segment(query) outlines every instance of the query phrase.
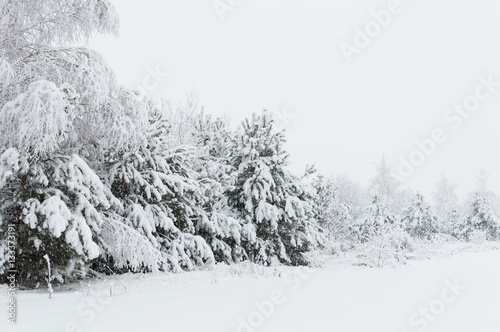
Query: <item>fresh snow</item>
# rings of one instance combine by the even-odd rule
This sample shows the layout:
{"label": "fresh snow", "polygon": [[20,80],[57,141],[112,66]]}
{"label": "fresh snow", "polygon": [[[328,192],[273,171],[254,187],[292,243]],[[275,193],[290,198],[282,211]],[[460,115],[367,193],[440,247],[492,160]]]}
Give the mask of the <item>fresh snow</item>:
{"label": "fresh snow", "polygon": [[[500,307],[500,250],[489,250],[482,252],[456,253],[450,257],[440,257],[425,261],[413,261],[408,265],[395,268],[376,268],[354,267],[348,259],[330,258],[324,262],[323,268],[308,269],[283,267],[265,268],[246,263],[235,266],[218,265],[215,270],[175,274],[127,275],[66,286],[56,292],[50,301],[46,290],[22,291],[18,294],[18,326],[11,326],[3,318],[0,323],[0,331],[37,331],[41,332],[72,331],[121,331],[201,331],[205,332],[238,331],[284,331],[409,332],[413,331],[494,332],[500,331],[500,319],[497,312]],[[0,288],[0,303],[6,304],[7,289],[4,284]],[[419,310],[429,308],[429,319],[425,320]],[[259,303],[263,309],[264,315],[258,311]]]}

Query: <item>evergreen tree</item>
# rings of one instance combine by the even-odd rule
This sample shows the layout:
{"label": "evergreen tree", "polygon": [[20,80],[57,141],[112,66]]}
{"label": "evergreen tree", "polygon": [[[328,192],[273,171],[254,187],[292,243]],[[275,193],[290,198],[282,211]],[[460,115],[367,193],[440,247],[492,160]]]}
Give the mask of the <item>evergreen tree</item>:
{"label": "evergreen tree", "polygon": [[404,216],[402,220],[404,226],[407,232],[413,237],[430,240],[438,231],[438,221],[436,216],[432,214],[430,205],[425,202],[423,195],[417,193],[414,199],[404,212]]}
{"label": "evergreen tree", "polygon": [[383,237],[393,228],[399,226],[397,222],[397,217],[391,213],[389,206],[386,200],[375,193],[372,203],[367,207],[365,216],[357,221],[352,227],[352,232],[355,238],[362,243],[367,242],[377,237]]}
{"label": "evergreen tree", "polygon": [[203,197],[199,184],[192,176],[193,171],[190,169],[192,153],[186,148],[168,148],[171,141],[169,135],[170,129],[166,119],[166,112],[161,106],[151,102],[146,103],[150,122],[137,135],[135,146],[131,145],[129,150],[119,149],[110,146],[105,155],[106,157],[109,177],[108,181],[114,195],[120,199],[124,207],[123,215],[125,224],[135,229],[150,240],[153,246],[162,252],[168,264],[161,269],[177,271],[184,269],[190,270],[198,266],[213,263],[213,253],[203,238],[195,235],[195,230],[198,222],[206,217],[202,209]]}
{"label": "evergreen tree", "polygon": [[336,205],[336,191],[331,180],[325,178],[323,175],[319,174],[314,178],[312,185],[315,191],[314,195],[313,206],[314,216],[320,227],[321,227],[329,233],[334,231],[333,222],[336,213],[334,209]]}
{"label": "evergreen tree", "polygon": [[476,193],[473,200],[470,214],[458,224],[455,230],[455,235],[470,241],[474,233],[481,232],[485,233],[486,240],[497,240],[499,235],[499,223],[491,207],[489,200],[481,193]]}
{"label": "evergreen tree", "polygon": [[[61,282],[84,276],[89,262],[102,254],[101,245],[103,240],[101,236],[101,228],[105,222],[102,212],[120,204],[85,162],[76,155],[69,156],[53,154],[49,157],[38,155],[34,158],[22,153],[18,148],[9,148],[0,157],[0,190],[9,194],[3,197],[1,209],[3,213],[0,226],[3,234],[7,234],[6,228],[13,224],[17,232],[17,268],[20,282],[33,284],[44,280],[46,268],[44,254],[50,257],[54,277]],[[0,267],[0,275],[5,268]]]}
{"label": "evergreen tree", "polygon": [[456,192],[457,185],[455,183],[451,183],[443,174],[440,179],[436,185],[436,189],[433,195],[434,197],[434,210],[440,222],[440,227],[442,231],[449,233],[454,226],[453,225],[459,221],[460,215],[458,211],[458,196]]}
{"label": "evergreen tree", "polygon": [[212,248],[216,260],[220,262],[237,262],[247,258],[245,252],[241,246],[241,232],[242,226],[237,214],[229,205],[226,193],[233,190],[232,177],[236,170],[231,164],[231,154],[234,148],[234,134],[229,130],[226,122],[221,119],[212,120],[210,116],[201,114],[195,126],[195,132],[197,155],[194,165],[196,176],[203,190],[204,199],[203,208],[206,216],[197,223],[197,234],[201,235]]}
{"label": "evergreen tree", "polygon": [[272,118],[265,111],[261,116],[253,115],[252,119],[244,121],[237,136],[232,162],[237,171],[234,181],[234,189],[229,194],[229,205],[239,213],[239,219],[244,220],[242,232],[242,245],[251,261],[268,265],[279,263],[294,265],[307,264],[308,260],[303,254],[317,245],[317,226],[312,217],[311,205],[306,199],[307,193],[303,185],[285,168],[288,164],[288,156],[284,148],[285,139],[283,132],[275,132]]}
{"label": "evergreen tree", "polygon": [[490,207],[495,215],[500,215],[500,198],[494,191],[490,190],[488,185],[490,174],[483,168],[476,177],[477,180],[475,193],[471,195],[469,201],[470,205],[475,198],[476,193],[481,195],[489,201]]}

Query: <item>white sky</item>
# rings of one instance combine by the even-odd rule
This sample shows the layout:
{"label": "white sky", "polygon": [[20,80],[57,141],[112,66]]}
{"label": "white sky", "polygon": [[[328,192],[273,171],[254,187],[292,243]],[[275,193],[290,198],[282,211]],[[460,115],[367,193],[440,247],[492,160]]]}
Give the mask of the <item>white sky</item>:
{"label": "white sky", "polygon": [[[457,130],[442,119],[445,111],[474,93],[479,83],[478,77],[491,75],[500,83],[500,0],[400,0],[401,13],[393,16],[390,24],[348,63],[339,47],[342,42],[353,44],[356,26],[363,29],[373,19],[369,12],[386,8],[390,1],[346,0],[243,0],[220,19],[211,0],[113,0],[121,19],[120,38],[98,37],[91,41],[90,46],[102,53],[116,73],[120,82],[130,87],[139,86],[148,75],[148,68],[160,68],[170,73],[152,93],[176,100],[183,99],[190,90],[196,89],[207,113],[218,114],[227,113],[236,122],[263,109],[285,110],[294,115],[287,127],[293,171],[302,172],[306,164],[316,163],[318,169],[328,174],[346,172],[366,184],[375,171],[373,165],[384,152],[397,171],[400,156],[406,158],[416,149],[415,140],[427,138],[435,128],[442,128],[448,136],[405,183],[429,195],[443,170],[451,180],[458,182],[461,195],[474,188],[475,176],[483,165],[491,174],[490,187],[500,193],[500,86]],[[227,3],[239,3],[235,0],[221,0]]]}

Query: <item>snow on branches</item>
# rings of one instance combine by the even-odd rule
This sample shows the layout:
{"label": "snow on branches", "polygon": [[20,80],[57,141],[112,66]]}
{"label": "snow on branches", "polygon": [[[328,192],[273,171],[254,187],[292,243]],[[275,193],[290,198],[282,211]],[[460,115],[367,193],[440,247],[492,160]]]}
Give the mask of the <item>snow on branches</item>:
{"label": "snow on branches", "polygon": [[13,147],[26,152],[33,158],[43,157],[59,150],[61,144],[67,136],[72,127],[71,118],[71,106],[68,100],[68,96],[74,96],[74,90],[68,85],[58,88],[54,83],[42,80],[32,83],[26,92],[21,94],[15,99],[4,106],[0,112],[0,126],[3,128],[0,134],[0,138],[9,148]]}

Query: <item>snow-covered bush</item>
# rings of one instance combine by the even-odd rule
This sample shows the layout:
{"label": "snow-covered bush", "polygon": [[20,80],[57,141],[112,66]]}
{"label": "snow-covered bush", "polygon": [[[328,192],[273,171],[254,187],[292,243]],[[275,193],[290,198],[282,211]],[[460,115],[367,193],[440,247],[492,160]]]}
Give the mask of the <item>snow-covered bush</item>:
{"label": "snow-covered bush", "polygon": [[455,228],[459,225],[463,217],[463,215],[462,217],[463,212],[457,209],[453,209],[441,220],[439,224],[440,226],[440,233],[445,234],[447,234],[451,236],[456,236]]}
{"label": "snow-covered bush", "polygon": [[374,267],[395,266],[403,264],[410,258],[411,254],[416,248],[415,241],[404,231],[399,227],[389,227],[387,225],[380,228],[376,234],[372,236],[369,240],[361,244],[358,244],[355,248],[360,264]]}

